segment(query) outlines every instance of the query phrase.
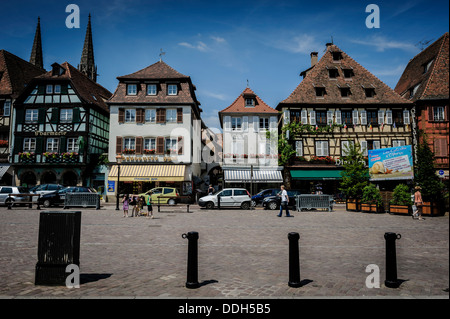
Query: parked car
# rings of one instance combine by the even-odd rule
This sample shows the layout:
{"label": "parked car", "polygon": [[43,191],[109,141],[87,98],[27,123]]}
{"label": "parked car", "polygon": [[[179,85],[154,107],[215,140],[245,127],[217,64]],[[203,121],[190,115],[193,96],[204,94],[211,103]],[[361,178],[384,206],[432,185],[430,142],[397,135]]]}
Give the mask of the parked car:
{"label": "parked car", "polygon": [[159,204],[157,203],[164,204],[175,205],[175,204],[180,202],[180,196],[178,191],[176,188],[168,187],[158,187],[150,190],[144,193],[138,194],[139,197],[144,195],[146,202],[149,195],[150,196],[153,204]]}
{"label": "parked car", "polygon": [[65,198],[66,193],[73,192],[78,192],[95,193],[97,192],[93,189],[89,187],[77,186],[73,187],[67,187],[54,192],[45,194],[41,196],[38,200],[39,201],[39,205],[41,205],[47,208],[51,206],[55,206],[64,204]]}
{"label": "parked car", "polygon": [[249,209],[251,204],[251,196],[249,192],[245,189],[241,188],[228,188],[220,191],[212,195],[208,195],[200,198],[198,202],[200,207],[206,207],[207,209],[211,209],[218,206],[218,202],[220,197],[220,207],[240,207],[243,209]]}
{"label": "parked car", "polygon": [[278,188],[279,189],[266,189],[261,191],[257,194],[252,196],[252,205],[253,207],[259,204],[263,204],[262,203],[264,199],[265,198],[269,196],[275,196],[282,190]]}
{"label": "parked car", "polygon": [[16,203],[25,202],[29,201],[29,197],[15,196],[11,196],[10,198],[9,194],[20,194],[29,193],[28,189],[24,187],[8,186],[0,186],[0,205],[8,205],[9,202]]}
{"label": "parked car", "polygon": [[[276,195],[274,196],[269,196],[264,199],[262,204],[265,209],[267,209],[274,210],[279,209],[281,202],[281,196]],[[290,208],[295,209],[296,205],[296,196],[301,194],[299,190],[287,190],[288,198],[289,196],[289,201],[288,205]]]}
{"label": "parked car", "polygon": [[[30,193],[39,194],[42,196],[42,195],[46,194],[51,193],[64,188],[64,186],[59,184],[40,184],[42,185],[37,185],[33,187],[29,190]],[[33,201],[37,201],[37,196],[33,196]]]}

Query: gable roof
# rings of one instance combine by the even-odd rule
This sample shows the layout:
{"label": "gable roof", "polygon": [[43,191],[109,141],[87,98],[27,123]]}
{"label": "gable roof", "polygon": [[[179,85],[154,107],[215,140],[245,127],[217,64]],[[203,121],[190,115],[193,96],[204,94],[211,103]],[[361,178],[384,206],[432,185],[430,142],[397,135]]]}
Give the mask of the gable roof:
{"label": "gable roof", "polygon": [[[314,66],[308,70],[305,77],[290,95],[287,99],[283,100],[277,107],[277,109],[284,104],[310,104],[314,105],[333,104],[353,105],[370,104],[409,104],[410,102],[403,98],[383,82],[354,60],[347,54],[334,44],[327,44],[326,52]],[[366,98],[364,88],[375,88],[375,95],[373,98]],[[354,75],[349,79],[344,79],[343,72],[344,68],[352,70]],[[315,87],[321,87],[325,88],[326,94],[322,97],[317,97]],[[342,98],[340,88],[349,88],[351,93],[349,97]],[[329,69],[336,69],[339,75],[335,80],[329,77]],[[333,53],[340,53],[342,58],[338,61],[333,61]]]}
{"label": "gable roof", "polygon": [[[236,99],[232,104],[223,110],[219,112],[219,114],[226,113],[259,113],[274,114],[278,114],[278,111],[269,106],[257,95],[251,89],[247,87]],[[255,103],[254,107],[245,107],[246,98],[250,98],[254,99]]]}
{"label": "gable roof", "polygon": [[61,64],[54,63],[52,66],[53,68],[58,67],[64,69],[64,73],[54,75],[53,70],[46,73],[37,77],[36,76],[36,80],[42,79],[53,80],[59,80],[63,79],[71,81],[72,86],[81,98],[87,103],[96,105],[103,109],[109,113],[109,109],[105,101],[111,97],[112,93],[106,89],[102,86],[92,80],[82,73],[76,68],[67,62],[65,62]]}
{"label": "gable roof", "polygon": [[[412,101],[428,99],[448,99],[449,95],[449,33],[447,32],[420,53],[415,56],[408,64],[398,82],[395,88],[395,91],[406,98],[410,98],[410,92],[419,84],[417,90],[411,98]],[[423,67],[431,62],[426,73]]]}
{"label": "gable roof", "polygon": [[23,90],[28,82],[35,77],[44,73],[44,70],[24,60],[5,50],[0,50],[0,95],[8,95],[13,98],[17,98]]}
{"label": "gable roof", "polygon": [[189,77],[178,72],[161,60],[147,67],[133,73],[127,75],[116,77],[120,80],[131,79],[170,79],[189,78]]}

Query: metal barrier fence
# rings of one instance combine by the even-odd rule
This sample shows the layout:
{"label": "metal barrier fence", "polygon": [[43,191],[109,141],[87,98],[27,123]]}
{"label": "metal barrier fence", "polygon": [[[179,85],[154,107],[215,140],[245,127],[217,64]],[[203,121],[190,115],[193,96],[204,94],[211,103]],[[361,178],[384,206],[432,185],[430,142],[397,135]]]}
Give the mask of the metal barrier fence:
{"label": "metal barrier fence", "polygon": [[332,211],[334,202],[332,196],[330,195],[321,195],[309,194],[306,194],[302,195],[298,195],[296,199],[296,201],[297,211],[301,211],[303,209],[308,209],[306,210],[315,209],[327,209],[328,211]]}
{"label": "metal barrier fence", "polygon": [[91,207],[95,207],[96,209],[100,209],[100,195],[96,193],[92,193],[78,192],[76,193],[66,193],[64,204],[64,209],[66,209],[70,207],[84,207],[82,208]]}

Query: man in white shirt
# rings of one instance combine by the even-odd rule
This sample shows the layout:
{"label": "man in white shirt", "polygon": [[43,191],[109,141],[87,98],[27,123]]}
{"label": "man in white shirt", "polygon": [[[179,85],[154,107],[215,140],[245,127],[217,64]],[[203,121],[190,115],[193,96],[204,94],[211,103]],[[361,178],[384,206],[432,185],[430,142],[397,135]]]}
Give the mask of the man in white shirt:
{"label": "man in white shirt", "polygon": [[278,217],[282,217],[282,216],[283,206],[286,212],[286,217],[291,217],[291,216],[288,209],[289,198],[286,190],[284,185],[282,185],[281,188],[281,195],[279,195],[277,196],[281,196],[280,213],[279,211]]}

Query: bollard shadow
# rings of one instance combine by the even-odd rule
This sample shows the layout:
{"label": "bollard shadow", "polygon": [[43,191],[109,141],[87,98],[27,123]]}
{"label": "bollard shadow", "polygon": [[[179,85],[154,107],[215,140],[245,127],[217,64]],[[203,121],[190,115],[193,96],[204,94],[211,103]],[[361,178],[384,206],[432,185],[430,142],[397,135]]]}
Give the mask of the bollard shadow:
{"label": "bollard shadow", "polygon": [[218,282],[217,280],[206,280],[200,283],[200,287],[205,286],[209,284],[215,283],[219,283]]}
{"label": "bollard shadow", "polygon": [[90,273],[88,274],[80,274],[80,284],[84,284],[92,282],[95,282],[104,279],[106,279],[112,276],[112,274],[108,273],[102,274],[94,273]]}
{"label": "bollard shadow", "polygon": [[301,288],[302,287],[308,285],[308,284],[313,282],[313,280],[308,279],[304,279],[300,281]]}

